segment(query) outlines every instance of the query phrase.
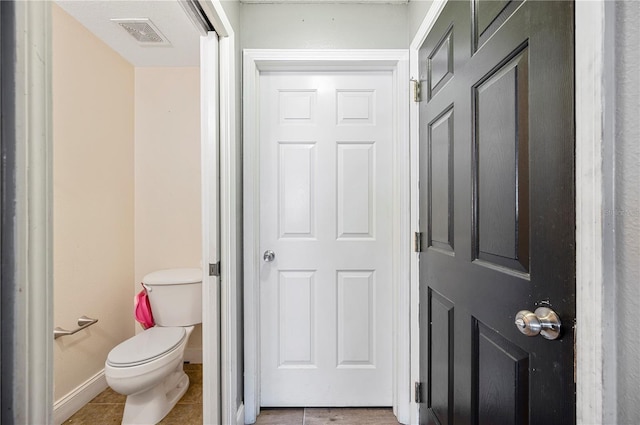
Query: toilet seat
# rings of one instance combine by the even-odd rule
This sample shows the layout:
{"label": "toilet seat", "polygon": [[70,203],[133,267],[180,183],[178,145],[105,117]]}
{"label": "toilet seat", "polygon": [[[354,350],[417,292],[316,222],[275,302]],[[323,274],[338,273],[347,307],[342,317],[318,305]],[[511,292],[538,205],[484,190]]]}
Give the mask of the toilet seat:
{"label": "toilet seat", "polygon": [[158,327],[156,326],[138,334],[115,347],[108,355],[106,365],[117,368],[125,368],[138,366],[146,364],[164,356],[168,353],[178,348],[188,336],[184,327]]}

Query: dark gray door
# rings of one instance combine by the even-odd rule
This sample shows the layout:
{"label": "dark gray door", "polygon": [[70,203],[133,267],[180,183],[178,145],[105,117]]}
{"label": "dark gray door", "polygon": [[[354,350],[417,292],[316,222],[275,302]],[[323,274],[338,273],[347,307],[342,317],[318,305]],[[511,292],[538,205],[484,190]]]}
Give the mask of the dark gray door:
{"label": "dark gray door", "polygon": [[[574,347],[575,293],[574,118],[574,15],[572,2],[475,0],[470,1],[449,1],[420,50],[420,75],[423,97],[420,108],[420,224],[424,232],[424,249],[420,256],[420,315],[422,394],[421,421],[431,424],[543,425],[575,423]],[[534,310],[541,306],[552,308],[562,320],[561,336],[555,340],[523,335],[513,324],[518,310]]]}

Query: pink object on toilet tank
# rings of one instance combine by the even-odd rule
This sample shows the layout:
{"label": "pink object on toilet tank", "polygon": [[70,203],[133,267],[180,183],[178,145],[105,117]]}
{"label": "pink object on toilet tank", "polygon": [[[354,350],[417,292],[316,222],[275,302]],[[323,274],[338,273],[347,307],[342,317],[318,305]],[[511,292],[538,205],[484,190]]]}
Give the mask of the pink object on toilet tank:
{"label": "pink object on toilet tank", "polygon": [[152,312],[147,293],[146,289],[143,285],[143,289],[136,295],[134,300],[135,304],[135,317],[138,322],[142,325],[143,329],[147,329],[155,326]]}

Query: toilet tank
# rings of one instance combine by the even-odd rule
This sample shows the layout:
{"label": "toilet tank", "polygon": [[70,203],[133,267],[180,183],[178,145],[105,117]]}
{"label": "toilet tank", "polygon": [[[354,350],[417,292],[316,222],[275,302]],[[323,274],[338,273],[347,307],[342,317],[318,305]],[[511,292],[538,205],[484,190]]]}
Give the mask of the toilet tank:
{"label": "toilet tank", "polygon": [[142,282],[147,291],[154,320],[157,326],[191,326],[202,322],[202,270],[197,268],[178,268],[161,270],[148,274],[143,278]]}

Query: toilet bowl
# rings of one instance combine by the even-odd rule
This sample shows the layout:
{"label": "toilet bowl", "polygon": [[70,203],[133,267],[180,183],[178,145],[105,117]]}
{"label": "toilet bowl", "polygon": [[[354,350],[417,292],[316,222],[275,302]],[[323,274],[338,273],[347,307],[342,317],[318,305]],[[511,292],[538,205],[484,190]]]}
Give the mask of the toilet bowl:
{"label": "toilet bowl", "polygon": [[147,290],[156,325],[123,342],[111,350],[105,363],[105,375],[108,385],[115,391],[127,396],[122,424],[156,424],[166,416],[188,389],[189,380],[183,369],[184,351],[195,324],[201,323],[201,287],[202,273],[200,269],[170,269],[151,273],[143,278],[143,284]]}

